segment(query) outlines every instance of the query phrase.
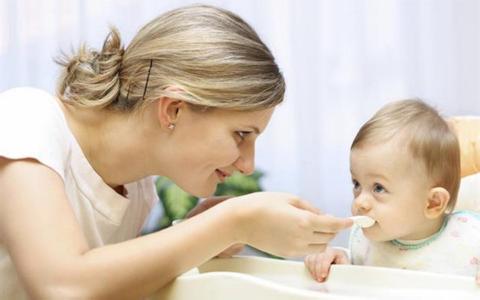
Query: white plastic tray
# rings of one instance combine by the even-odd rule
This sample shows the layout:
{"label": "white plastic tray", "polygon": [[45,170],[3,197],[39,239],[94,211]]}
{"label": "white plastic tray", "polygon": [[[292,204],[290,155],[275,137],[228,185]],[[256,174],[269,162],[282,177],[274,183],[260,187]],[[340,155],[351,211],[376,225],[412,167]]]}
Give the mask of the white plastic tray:
{"label": "white plastic tray", "polygon": [[469,277],[373,267],[345,265],[333,265],[327,283],[318,283],[312,279],[302,262],[288,261],[248,256],[225,259],[214,259],[180,276],[169,285],[150,298],[166,300],[233,300],[240,299],[257,300],[352,299],[456,299],[468,300],[480,300],[480,288],[476,286],[473,277]]}

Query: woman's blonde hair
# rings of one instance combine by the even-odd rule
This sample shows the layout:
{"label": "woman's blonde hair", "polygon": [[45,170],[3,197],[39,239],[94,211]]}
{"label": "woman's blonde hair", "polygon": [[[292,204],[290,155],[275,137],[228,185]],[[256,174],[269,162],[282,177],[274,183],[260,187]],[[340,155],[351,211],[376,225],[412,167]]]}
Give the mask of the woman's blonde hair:
{"label": "woman's blonde hair", "polygon": [[435,109],[418,99],[408,99],[391,103],[382,108],[369,120],[362,126],[354,139],[350,149],[358,148],[365,144],[381,143],[400,135],[408,140],[405,145],[413,156],[423,163],[429,176],[433,181],[433,185],[445,188],[450,194],[450,200],[447,209],[447,213],[454,210],[461,178],[460,161],[460,150],[458,140],[454,132]]}
{"label": "woman's blonde hair", "polygon": [[160,97],[165,96],[185,101],[196,106],[221,108],[236,110],[257,110],[273,107],[282,102],[285,90],[284,79],[270,51],[250,26],[238,16],[226,10],[210,6],[194,5],[176,9],[161,15],[144,26],[136,35],[126,49],[123,48],[118,31],[113,27],[105,40],[102,50],[98,52],[83,45],[74,56],[57,60],[65,68],[57,86],[57,93],[60,99],[78,106],[85,107],[109,108],[126,111],[132,110]]}

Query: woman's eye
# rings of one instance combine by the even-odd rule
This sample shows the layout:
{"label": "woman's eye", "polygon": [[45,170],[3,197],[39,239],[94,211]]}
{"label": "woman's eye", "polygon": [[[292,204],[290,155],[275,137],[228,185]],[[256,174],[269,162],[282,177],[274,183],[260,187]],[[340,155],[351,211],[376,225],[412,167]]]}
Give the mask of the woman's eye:
{"label": "woman's eye", "polygon": [[243,140],[252,132],[244,131],[237,131],[236,134],[241,138],[239,139]]}
{"label": "woman's eye", "polygon": [[373,189],[375,193],[382,193],[386,191],[384,187],[381,184],[375,183]]}

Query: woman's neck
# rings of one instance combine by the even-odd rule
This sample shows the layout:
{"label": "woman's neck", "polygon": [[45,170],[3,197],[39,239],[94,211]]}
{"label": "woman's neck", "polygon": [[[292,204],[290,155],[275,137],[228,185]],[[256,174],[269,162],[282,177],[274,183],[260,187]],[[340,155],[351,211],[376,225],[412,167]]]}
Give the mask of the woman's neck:
{"label": "woman's neck", "polygon": [[142,133],[144,123],[142,118],[134,114],[116,112],[104,110],[78,108],[67,104],[61,103],[67,122],[84,155],[94,169],[107,184],[113,188],[141,179],[151,174],[145,157],[148,157],[146,144],[147,140]]}

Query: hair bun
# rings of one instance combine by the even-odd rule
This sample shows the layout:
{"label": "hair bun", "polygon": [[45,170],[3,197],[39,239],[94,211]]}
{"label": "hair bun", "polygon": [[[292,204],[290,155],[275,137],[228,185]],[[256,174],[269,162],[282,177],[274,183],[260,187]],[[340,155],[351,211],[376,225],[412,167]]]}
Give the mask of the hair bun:
{"label": "hair bun", "polygon": [[78,52],[71,57],[65,56],[57,61],[60,65],[64,66],[64,71],[59,83],[58,92],[59,97],[67,101],[81,106],[98,107],[105,107],[117,99],[120,88],[119,71],[120,73],[124,51],[118,30],[112,27],[104,42],[103,46],[100,52],[90,49],[83,45],[79,48]]}

